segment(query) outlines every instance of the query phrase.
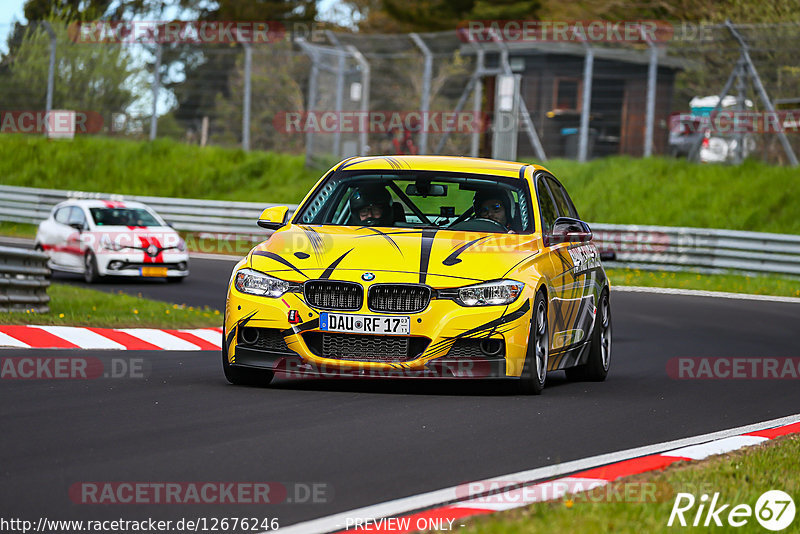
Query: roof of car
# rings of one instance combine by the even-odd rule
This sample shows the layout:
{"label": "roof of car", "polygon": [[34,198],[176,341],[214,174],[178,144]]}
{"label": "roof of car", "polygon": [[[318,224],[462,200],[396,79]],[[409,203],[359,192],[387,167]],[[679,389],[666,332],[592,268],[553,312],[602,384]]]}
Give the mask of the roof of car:
{"label": "roof of car", "polygon": [[97,199],[86,199],[70,198],[58,205],[72,205],[81,206],[89,208],[97,207],[118,208],[137,208],[146,207],[143,203],[135,201],[121,201]]}
{"label": "roof of car", "polygon": [[368,156],[351,158],[340,163],[337,170],[394,170],[398,171],[409,170],[459,172],[499,175],[510,177],[520,177],[520,172],[522,168],[529,166],[536,170],[547,170],[540,165],[490,159],[453,156],[391,155],[383,156]]}

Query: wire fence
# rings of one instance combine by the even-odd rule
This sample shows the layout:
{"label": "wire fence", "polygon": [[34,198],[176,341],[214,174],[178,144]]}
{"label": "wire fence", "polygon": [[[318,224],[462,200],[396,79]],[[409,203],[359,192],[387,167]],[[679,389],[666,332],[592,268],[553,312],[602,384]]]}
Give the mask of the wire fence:
{"label": "wire fence", "polygon": [[616,154],[634,155],[666,154],[709,162],[737,163],[748,157],[776,164],[796,165],[800,141],[800,70],[795,55],[800,46],[800,24],[692,26],[684,24],[661,26],[659,32],[622,39],[591,39],[585,34],[555,40],[511,32],[502,27],[476,33],[460,28],[447,32],[393,35],[331,32],[285,33],[259,41],[234,31],[233,38],[200,43],[160,38],[165,28],[154,25],[151,32],[124,39],[94,38],[82,28],[52,22],[35,24],[0,62],[0,131],[65,136],[88,134],[144,139],[171,138],[187,143],[306,154],[309,165],[359,154],[460,154],[482,156],[510,155],[519,159],[573,158],[582,160]]}

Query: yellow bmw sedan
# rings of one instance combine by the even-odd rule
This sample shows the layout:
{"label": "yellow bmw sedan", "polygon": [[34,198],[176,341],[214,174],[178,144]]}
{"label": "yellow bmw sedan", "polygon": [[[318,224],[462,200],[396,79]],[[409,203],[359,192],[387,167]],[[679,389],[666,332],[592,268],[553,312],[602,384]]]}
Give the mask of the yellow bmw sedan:
{"label": "yellow bmw sedan", "polygon": [[286,206],[265,209],[257,224],[274,232],[235,266],[228,289],[224,323],[222,361],[225,376],[232,384],[267,385],[273,378],[346,377],[507,379],[520,393],[541,394],[549,371],[565,370],[569,379],[601,381],[608,375],[611,351],[611,322],[609,284],[589,227],[581,218],[563,185],[542,166],[484,159],[435,156],[353,157],[334,166],[323,176],[290,217]]}

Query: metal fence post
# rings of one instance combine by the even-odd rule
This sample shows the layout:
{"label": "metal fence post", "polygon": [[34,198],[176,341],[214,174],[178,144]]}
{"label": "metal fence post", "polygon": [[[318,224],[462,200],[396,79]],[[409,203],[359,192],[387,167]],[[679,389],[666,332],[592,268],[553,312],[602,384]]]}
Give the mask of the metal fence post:
{"label": "metal fence post", "polygon": [[422,39],[417,33],[409,33],[410,37],[421,51],[424,57],[423,76],[423,81],[420,109],[422,117],[419,145],[419,154],[427,154],[428,150],[428,131],[430,100],[431,83],[432,73],[432,63],[433,59],[431,51]]}
{"label": "metal fence post", "polygon": [[[482,79],[477,79],[473,94],[473,121],[477,120],[481,113],[483,96],[482,93],[483,86]],[[478,157],[480,149],[480,138],[481,132],[477,129],[472,132],[470,148],[470,157]],[[485,66],[485,50],[479,43],[478,45],[476,60],[477,64],[477,70],[482,71]],[[483,119],[479,122],[483,127]]]}
{"label": "metal fence post", "polygon": [[[532,147],[541,161],[546,161],[547,158],[537,132],[534,125],[525,101],[520,91],[518,100],[519,102],[519,111],[521,115],[523,128],[526,132]],[[493,28],[490,32],[490,36],[492,40],[501,50],[500,61],[500,71],[509,75],[513,75],[509,60],[509,50],[507,44],[502,40],[498,36]]]}
{"label": "metal fence post", "polygon": [[[335,111],[337,115],[337,120],[340,121],[343,104],[345,64],[346,57],[342,46],[339,40],[331,30],[326,30],[326,35],[329,41],[336,47],[339,52],[337,56],[336,85],[335,104]],[[338,158],[342,156],[341,143],[341,128],[338,126],[334,132],[333,145],[333,149],[334,155]]]}
{"label": "metal fence post", "polygon": [[642,37],[648,43],[650,53],[649,57],[647,89],[646,115],[644,149],[644,157],[651,157],[653,150],[655,104],[656,94],[657,73],[658,59],[658,51],[654,42],[648,38],[642,27]]}
{"label": "metal fence post", "polygon": [[[353,45],[348,45],[347,49],[353,56],[361,68],[362,76],[361,115],[367,118],[369,111],[370,90],[371,72],[370,65],[363,54]],[[368,147],[367,128],[361,128],[359,133],[360,155],[366,155]]]}
{"label": "metal fence post", "polygon": [[245,52],[244,79],[243,111],[242,128],[242,148],[246,151],[250,151],[250,135],[251,113],[251,84],[252,62],[252,44],[244,40],[240,40]]}
{"label": "metal fence post", "polygon": [[[746,88],[747,70],[740,57],[737,67],[739,74],[737,82],[737,108],[740,112],[744,112],[746,109]],[[737,143],[734,158],[734,163],[738,165],[742,163],[744,158],[744,147],[743,147],[745,139],[743,132],[737,131],[736,136]]]}
{"label": "metal fence post", "polygon": [[[314,112],[317,95],[317,89],[319,69],[319,59],[315,50],[306,42],[304,38],[298,37],[296,42],[310,58],[312,62],[311,70],[309,78],[308,97],[306,112],[309,115]],[[305,148],[306,150],[305,165],[310,167],[313,163],[313,155],[314,133],[312,127],[306,130]]]}
{"label": "metal fence post", "polygon": [[56,59],[57,37],[51,25],[46,21],[42,21],[43,26],[49,35],[50,39],[50,50],[48,72],[48,78],[46,98],[46,114],[48,125],[49,123],[49,114],[52,109],[52,105],[54,86],[54,75]]}
{"label": "metal fence post", "polygon": [[591,106],[591,96],[593,69],[594,51],[591,45],[584,40],[583,44],[586,50],[584,65],[583,84],[583,88],[581,104],[581,113],[579,139],[578,154],[579,163],[587,161],[589,126],[589,121]]}
{"label": "metal fence post", "polygon": [[156,56],[156,61],[153,75],[152,90],[152,111],[150,125],[150,130],[149,139],[152,141],[156,139],[157,133],[157,103],[160,86],[160,73],[162,54],[162,44],[157,41]]}

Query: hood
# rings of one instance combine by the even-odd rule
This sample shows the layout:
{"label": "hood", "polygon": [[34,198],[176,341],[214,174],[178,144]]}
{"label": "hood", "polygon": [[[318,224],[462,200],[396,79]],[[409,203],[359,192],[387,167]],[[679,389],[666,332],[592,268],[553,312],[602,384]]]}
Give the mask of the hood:
{"label": "hood", "polygon": [[290,225],[277,231],[266,241],[254,248],[248,258],[249,266],[259,271],[269,273],[286,280],[301,282],[308,279],[325,278],[344,280],[359,280],[363,273],[370,272],[375,275],[375,282],[390,281],[385,275],[390,274],[392,282],[429,284],[434,287],[451,287],[504,277],[514,266],[537,254],[541,247],[541,241],[537,235],[500,234],[407,228]]}
{"label": "hood", "polygon": [[109,226],[102,229],[82,233],[81,238],[86,244],[95,247],[105,247],[108,242],[118,247],[128,247],[138,249],[147,249],[150,245],[162,249],[167,249],[177,247],[181,240],[179,234],[173,229],[169,227],[131,227]]}

